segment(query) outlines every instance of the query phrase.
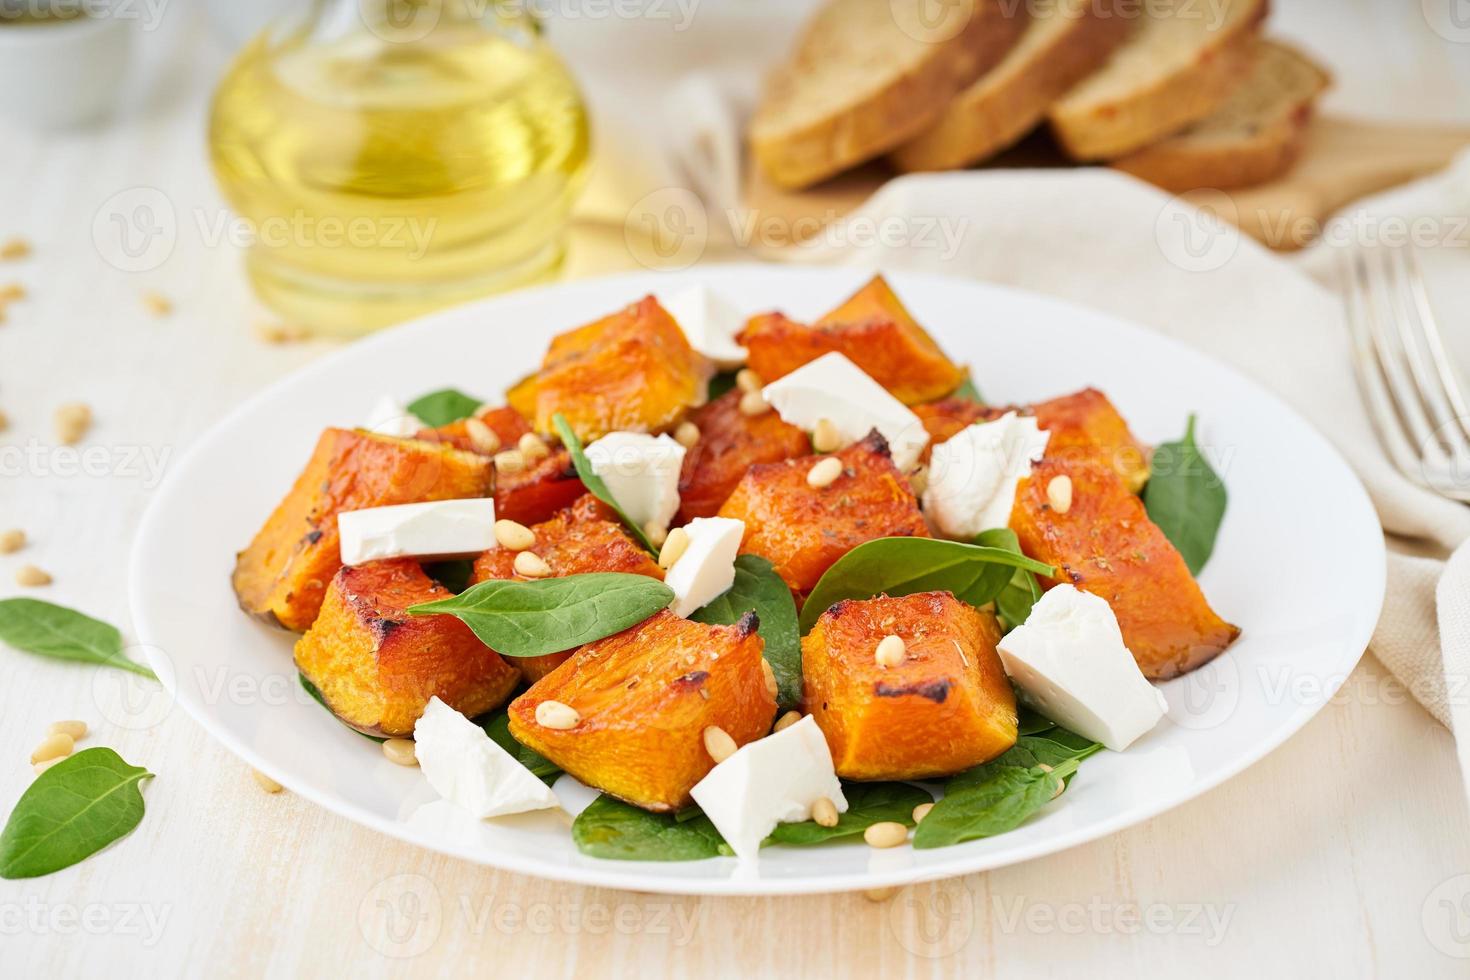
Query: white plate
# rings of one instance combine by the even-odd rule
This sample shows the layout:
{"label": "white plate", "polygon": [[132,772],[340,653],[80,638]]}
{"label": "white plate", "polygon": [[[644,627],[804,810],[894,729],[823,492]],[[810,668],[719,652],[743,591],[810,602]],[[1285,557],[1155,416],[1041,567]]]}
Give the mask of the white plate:
{"label": "white plate", "polygon": [[[1385,577],[1382,535],[1364,490],[1335,451],[1284,403],[1241,375],[1155,333],[1062,302],[991,285],[910,274],[889,277],[902,299],[952,356],[973,365],[977,384],[991,402],[1032,401],[1094,385],[1108,392],[1140,438],[1153,444],[1180,436],[1189,411],[1200,413],[1200,440],[1227,482],[1231,505],[1201,585],[1215,609],[1244,630],[1240,641],[1205,669],[1162,686],[1170,704],[1169,718],[1125,754],[1105,753],[1088,760],[1066,794],[1016,832],[938,850],[873,850],[860,843],[765,850],[756,865],[725,858],[685,863],[633,863],[588,859],[573,848],[565,816],[551,812],[477,824],[434,796],[417,770],[399,768],[299,691],[291,658],[292,637],[241,615],[228,582],[234,559],[292,483],[324,426],[357,424],[384,393],[405,400],[447,385],[492,399],[536,364],[552,334],[611,311],[643,295],[705,281],[750,310],[780,308],[800,317],[828,309],[863,282],[861,271],[728,266],[587,281],[518,293],[444,313],[350,346],[269,388],[221,421],[173,470],[144,519],[131,567],[132,605],[137,635],[181,705],[234,753],[292,790],[341,815],[401,839],[484,864],[556,879],[643,891],[710,894],[789,894],[874,887],[963,874],[1033,858],[1106,835],[1187,801],[1254,763],[1303,725],[1342,684],[1365,648],[1380,611]],[[580,807],[593,796],[565,776],[557,791]]]}

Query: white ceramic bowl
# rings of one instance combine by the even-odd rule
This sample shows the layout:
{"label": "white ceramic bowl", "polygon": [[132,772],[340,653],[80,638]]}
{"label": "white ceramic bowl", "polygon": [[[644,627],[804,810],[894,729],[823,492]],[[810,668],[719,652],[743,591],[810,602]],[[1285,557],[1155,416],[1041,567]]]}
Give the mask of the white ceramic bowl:
{"label": "white ceramic bowl", "polygon": [[141,24],[134,18],[108,13],[55,23],[27,26],[0,25],[0,93],[0,114],[27,127],[42,129],[75,127],[100,121],[116,107],[130,58],[133,33]]}

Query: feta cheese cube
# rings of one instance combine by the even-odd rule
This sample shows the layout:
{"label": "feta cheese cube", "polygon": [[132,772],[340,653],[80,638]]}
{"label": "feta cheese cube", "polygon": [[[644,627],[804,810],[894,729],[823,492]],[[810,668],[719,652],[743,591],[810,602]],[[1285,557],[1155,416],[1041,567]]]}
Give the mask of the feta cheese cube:
{"label": "feta cheese cube", "polygon": [[477,555],[496,545],[493,530],[495,519],[493,498],[473,498],[388,506],[345,512],[338,515],[341,559],[345,565],[357,565],[368,561],[399,557],[467,557]]}
{"label": "feta cheese cube", "polygon": [[876,428],[888,442],[894,463],[904,472],[913,469],[930,437],[918,417],[842,353],[830,352],[763,387],[763,396],[784,421],[810,432],[823,417],[833,423],[847,445],[856,442]]}
{"label": "feta cheese cube", "polygon": [[673,317],[694,349],[712,360],[722,369],[733,369],[745,363],[747,356],[746,350],[736,343],[735,337],[743,328],[746,318],[725,297],[702,284],[679,291],[661,299],[661,304]]}
{"label": "feta cheese cube", "polygon": [[810,714],[784,730],[745,745],[715,767],[692,789],[691,794],[739,858],[755,858],[763,840],[781,823],[810,820],[813,806],[821,797],[831,800],[840,814],[849,808],[835,771],[826,739]]}
{"label": "feta cheese cube", "polygon": [[643,433],[613,432],[587,446],[585,452],[595,474],[603,479],[613,497],[634,523],[641,527],[651,523],[666,528],[679,508],[678,485],[686,448],[666,434],[654,436]]}
{"label": "feta cheese cube", "polygon": [[1008,527],[1019,481],[1029,474],[1033,463],[1043,458],[1050,435],[1037,427],[1036,419],[1009,412],[998,419],[969,426],[950,439],[934,447],[929,464],[927,487],[923,495],[924,514],[942,536],[967,541],[984,530]]}
{"label": "feta cheese cube", "polygon": [[735,579],[735,560],[746,528],[742,520],[715,517],[694,519],[683,527],[690,539],[687,548],[667,571],[664,581],[675,593],[670,609],[677,615],[686,617],[730,589]]}
{"label": "feta cheese cube", "polygon": [[1005,669],[1024,700],[1050,720],[1119,752],[1156,725],[1168,709],[1164,696],[1145,679],[1125,645],[1115,615],[1106,600],[1063,583],[1048,590],[1034,606],[1025,623],[1004,636],[997,647]]}
{"label": "feta cheese cube", "polygon": [[489,737],[483,729],[434,696],[415,725],[414,734],[419,765],[429,783],[441,797],[462,807],[479,819],[559,806],[559,801],[550,788]]}
{"label": "feta cheese cube", "polygon": [[421,429],[426,427],[422,421],[416,417],[405,407],[392,397],[383,395],[374,405],[362,427],[377,434],[401,438],[411,438]]}

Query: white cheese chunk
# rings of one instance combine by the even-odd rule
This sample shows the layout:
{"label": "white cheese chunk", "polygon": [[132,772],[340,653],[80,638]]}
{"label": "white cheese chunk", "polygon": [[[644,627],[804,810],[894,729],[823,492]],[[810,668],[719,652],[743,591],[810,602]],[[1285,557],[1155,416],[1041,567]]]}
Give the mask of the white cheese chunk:
{"label": "white cheese chunk", "polygon": [[1025,623],[1009,632],[997,645],[1005,669],[1025,700],[1048,719],[1119,752],[1154,727],[1167,711],[1166,698],[1144,678],[1124,641],[1114,613],[1105,599],[1064,584],[1049,589],[1033,607]]}
{"label": "white cheese chunk", "polygon": [[1008,526],[1019,482],[1045,453],[1050,434],[1038,428],[1035,419],[1008,412],[999,419],[966,427],[950,439],[935,446],[930,460],[927,487],[923,495],[924,513],[941,535],[958,540],[970,540],[981,531]]}
{"label": "white cheese chunk", "polygon": [[855,443],[876,428],[888,442],[893,460],[900,470],[909,471],[914,467],[929,437],[919,417],[840,352],[830,352],[763,387],[763,396],[785,422],[811,432],[822,418],[829,419],[847,444]]}
{"label": "white cheese chunk", "polygon": [[477,555],[496,545],[493,530],[495,519],[493,498],[472,498],[389,506],[344,512],[338,515],[341,561],[349,566],[375,560],[399,557],[465,557]]}
{"label": "white cheese chunk", "polygon": [[441,797],[462,807],[478,819],[556,807],[560,805],[553,791],[487,735],[483,729],[434,696],[415,725],[414,736],[419,765],[430,785]]}
{"label": "white cheese chunk", "polygon": [[613,432],[587,446],[585,452],[595,474],[603,479],[613,497],[634,523],[641,527],[650,523],[666,528],[679,508],[678,484],[686,448],[666,434],[657,437],[643,433]]}
{"label": "white cheese chunk", "polygon": [[827,741],[810,714],[784,730],[744,746],[713,768],[690,793],[739,858],[754,858],[758,853],[762,842],[780,823],[810,820],[813,804],[823,797],[831,800],[840,814],[849,808],[835,772]]}
{"label": "white cheese chunk", "polygon": [[735,576],[735,561],[745,530],[744,522],[736,518],[694,518],[683,528],[690,538],[687,548],[667,571],[664,581],[675,593],[670,609],[678,616],[687,617],[732,587]]}
{"label": "white cheese chunk", "polygon": [[745,363],[748,354],[735,340],[735,336],[742,330],[746,319],[725,297],[702,284],[679,291],[661,299],[661,304],[673,317],[694,349],[710,359],[723,369],[733,369]]}
{"label": "white cheese chunk", "polygon": [[426,427],[422,421],[416,417],[405,407],[390,396],[383,396],[374,405],[362,427],[377,434],[402,438],[411,438],[421,429]]}

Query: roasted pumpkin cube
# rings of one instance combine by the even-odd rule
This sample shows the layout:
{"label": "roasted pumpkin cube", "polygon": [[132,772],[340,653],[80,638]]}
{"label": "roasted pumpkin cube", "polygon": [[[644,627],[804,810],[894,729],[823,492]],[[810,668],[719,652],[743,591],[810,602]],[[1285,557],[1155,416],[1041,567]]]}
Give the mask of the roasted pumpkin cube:
{"label": "roasted pumpkin cube", "polygon": [[343,568],[331,580],[319,618],[294,646],[297,669],[318,688],[330,709],[347,724],[370,735],[407,736],[430,699],[435,696],[470,718],[495,708],[507,701],[521,678],[518,668],[486,647],[464,623],[450,615],[412,616],[405,611],[415,604],[448,598],[451,593],[430,579],[412,559],[392,559]]}
{"label": "roasted pumpkin cube", "polygon": [[920,458],[927,463],[935,446],[947,441],[972,424],[994,420],[1004,414],[1007,409],[990,407],[968,398],[949,398],[913,407],[913,411],[919,416],[930,438]]}
{"label": "roasted pumpkin cube", "polygon": [[1065,456],[1096,460],[1107,464],[1117,472],[1131,493],[1140,493],[1150,476],[1149,452],[1132,434],[1126,422],[1106,396],[1095,388],[1089,388],[1078,392],[1035,404],[1033,409],[1039,428],[1049,432],[1048,457]]}
{"label": "roasted pumpkin cube", "polygon": [[[1164,680],[1197,668],[1223,651],[1239,634],[1239,629],[1223,620],[1210,607],[1182,557],[1160,529],[1147,516],[1144,505],[1109,465],[1090,459],[1049,456],[1036,465],[1018,489],[1009,525],[1017,534],[1023,554],[1056,567],[1060,575],[1048,585],[1069,582],[1108,601],[1118,621],[1125,642],[1146,678]],[[1064,513],[1051,507],[1047,486],[1060,476],[1071,480],[1071,503]]]}
{"label": "roasted pumpkin cube", "polygon": [[881,276],[877,276],[841,305],[810,326],[773,312],[750,319],[737,339],[748,350],[750,368],[768,383],[831,351],[841,352],[905,404],[913,405],[943,397],[956,389],[964,381],[964,370],[952,362],[906,310]]}
{"label": "roasted pumpkin cube", "polygon": [[757,464],[776,462],[808,454],[811,448],[809,437],[800,429],[785,422],[773,411],[750,417],[739,410],[742,392],[733,390],[691,413],[689,419],[699,427],[700,439],[685,455],[679,485],[681,507],[675,523],[683,524],[694,518],[714,516],[750,467]]}
{"label": "roasted pumpkin cube", "polygon": [[751,467],[718,512],[718,516],[739,519],[746,523],[740,552],[764,556],[793,590],[801,595],[811,590],[826,570],[853,547],[873,539],[891,536],[928,536],[927,527],[910,483],[892,462],[886,441],[876,430],[863,439],[834,455],[844,464],[840,475],[830,484],[816,489],[808,481],[808,474],[824,456],[809,456]]}
{"label": "roasted pumpkin cube", "polygon": [[296,631],[305,631],[317,617],[327,585],[341,564],[336,515],[342,512],[405,503],[483,497],[491,493],[493,465],[484,457],[439,444],[334,428],[324,431],[306,468],[248,547],[238,555],[232,582],[242,609]]}
{"label": "roasted pumpkin cube", "polygon": [[[532,527],[536,540],[530,550],[545,561],[555,576],[605,572],[639,574],[662,580],[663,571],[652,557],[627,532],[612,511],[589,493],[550,519]],[[493,579],[517,578],[514,566],[515,552],[498,546],[481,555],[474,563],[472,581],[477,583]],[[519,658],[518,663],[525,677],[534,683],[571,657],[569,651],[539,657]]]}
{"label": "roasted pumpkin cube", "polygon": [[[706,625],[686,620],[664,610],[638,626],[587,645],[513,701],[508,712],[512,736],[589,785],[650,811],[674,811],[690,804],[690,789],[715,766],[704,741],[704,730],[717,726],[741,746],[767,734],[777,708],[753,612],[733,626]],[[537,720],[537,707],[550,700],[572,708],[578,720],[569,728],[548,727]]]}
{"label": "roasted pumpkin cube", "polygon": [[[946,776],[987,761],[1009,749],[1017,739],[1016,701],[995,647],[1001,635],[995,616],[958,600],[950,592],[927,592],[905,596],[839,601],[825,612],[802,642],[805,703],[827,739],[838,775],[857,780],[918,779]],[[884,666],[875,655],[879,644],[890,634],[903,640],[902,661]]]}
{"label": "roasted pumpkin cube", "polygon": [[713,365],[692,349],[679,326],[651,295],[617,313],[554,338],[538,373],[507,393],[510,404],[529,417],[538,433],[552,433],[554,415],[561,413],[584,443],[613,431],[658,432],[678,423],[688,409],[703,402]]}

